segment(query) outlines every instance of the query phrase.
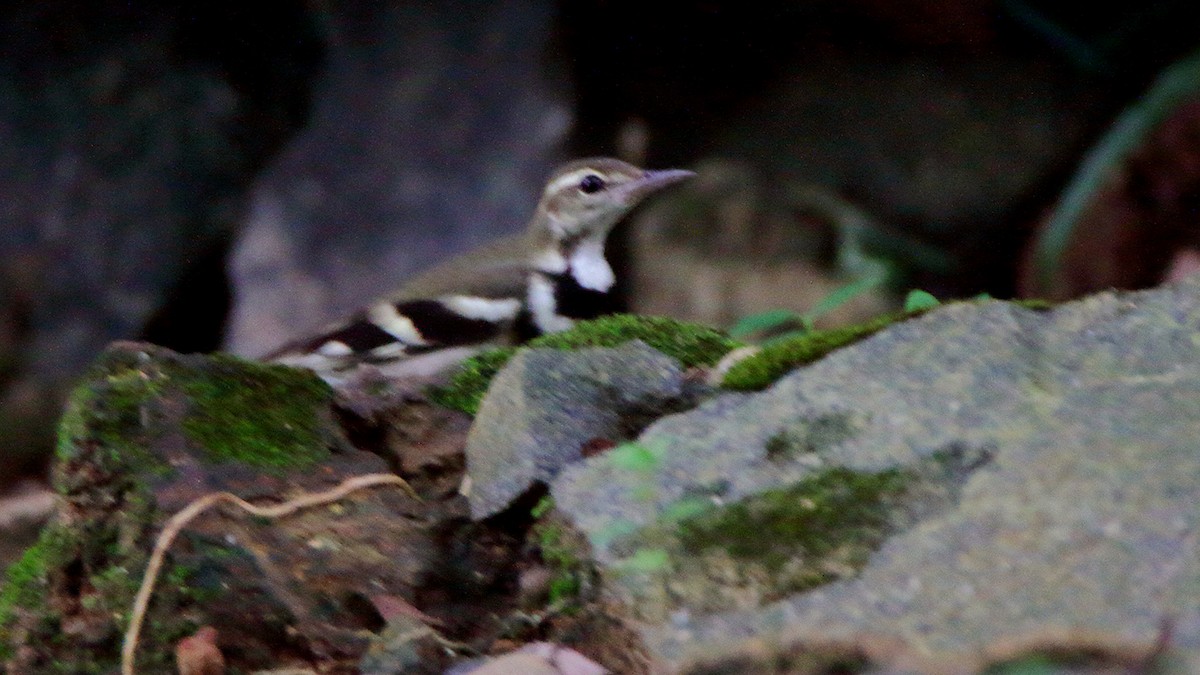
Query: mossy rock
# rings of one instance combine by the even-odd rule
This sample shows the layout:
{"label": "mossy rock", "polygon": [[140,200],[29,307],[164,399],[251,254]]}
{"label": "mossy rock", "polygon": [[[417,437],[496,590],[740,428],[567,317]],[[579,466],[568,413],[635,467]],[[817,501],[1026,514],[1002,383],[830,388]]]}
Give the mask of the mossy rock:
{"label": "mossy rock", "polygon": [[[634,340],[640,340],[655,349],[677,360],[685,367],[714,365],[723,355],[740,345],[737,341],[712,328],[662,317],[646,317],[631,315],[612,315],[580,323],[568,331],[541,336],[527,343],[526,347],[566,350],[590,347],[615,347]],[[430,393],[432,400],[438,404],[475,415],[492,379],[516,352],[518,348],[508,347],[486,351],[467,360],[454,375],[447,386],[433,389]]]}
{"label": "mossy rock", "polygon": [[[837,581],[856,577],[880,546],[892,536],[957,504],[962,486],[974,471],[990,462],[990,452],[956,447],[934,453],[909,465],[869,469],[826,464],[779,485],[731,499],[724,484],[705,491],[694,485],[672,492],[675,481],[666,461],[680,449],[631,443],[613,449],[592,463],[591,471],[607,484],[618,485],[636,510],[586,520],[565,512],[563,516],[583,531],[595,555],[595,565],[607,591],[639,619],[655,624],[681,608],[699,614],[758,608],[785,597]],[[578,496],[558,483],[556,496],[572,500]],[[672,500],[658,500],[663,493],[682,495]]]}
{"label": "mossy rock", "polygon": [[778,594],[797,591],[826,582],[833,574],[816,563],[838,551],[852,570],[860,568],[888,531],[888,503],[901,493],[910,478],[901,470],[891,469],[876,473],[855,471],[835,466],[788,487],[767,491],[725,506],[689,515],[678,523],[677,532],[683,551],[690,556],[702,556],[705,552],[720,549],[744,564],[760,564],[770,575],[779,575],[787,563],[798,556],[804,557],[811,570],[795,579]]}
{"label": "mossy rock", "polygon": [[789,486],[770,490],[716,507],[710,498],[687,496],[665,509],[654,523],[621,534],[615,525],[612,532],[593,533],[592,544],[605,548],[613,558],[602,567],[602,573],[643,619],[660,620],[677,604],[702,613],[735,607],[748,608],[842,578],[853,577],[885,539],[894,532],[897,522],[893,512],[916,477],[900,468],[866,473],[833,466]]}
{"label": "mossy rock", "polygon": [[[109,672],[115,668],[118,646],[158,523],[164,518],[156,502],[156,488],[176,478],[181,468],[204,463],[235,466],[245,473],[306,471],[330,456],[325,420],[333,392],[313,374],[278,366],[268,366],[224,356],[183,356],[148,345],[117,343],[103,354],[71,394],[59,426],[54,485],[61,498],[59,511],[34,545],[8,569],[0,590],[0,662],[14,657],[18,645],[36,646],[37,662],[21,664],[40,672]],[[195,616],[179,610],[205,590],[190,584],[195,571],[167,563],[146,628],[144,642],[156,646],[142,665],[149,671],[167,668],[168,645],[196,628]],[[204,490],[202,482],[189,489]]]}
{"label": "mossy rock", "polygon": [[120,344],[104,354],[72,393],[59,427],[57,459],[70,463],[86,450],[103,448],[103,456],[88,455],[89,459],[120,470],[137,472],[170,470],[147,449],[168,422],[178,422],[190,442],[212,462],[237,462],[264,469],[307,469],[329,456],[327,432],[320,422],[333,396],[330,387],[308,371],[247,361],[226,355],[182,356],[148,346],[138,347]]}
{"label": "mossy rock", "polygon": [[311,467],[328,457],[329,438],[322,420],[332,397],[332,391],[323,381],[306,371],[280,366],[250,362],[224,355],[212,355],[201,371],[180,369],[175,372],[178,384],[192,406],[182,425],[189,439],[202,448],[212,461],[235,461],[262,468],[302,469]]}
{"label": "mossy rock", "polygon": [[748,391],[764,389],[784,375],[797,367],[811,363],[833,351],[864,339],[897,322],[909,319],[925,311],[902,312],[885,315],[864,323],[824,330],[808,331],[774,340],[763,346],[759,352],[736,363],[729,369],[722,381],[722,386],[731,390]]}
{"label": "mossy rock", "polygon": [[[951,304],[993,302],[1001,302],[990,298],[981,298],[886,314],[862,323],[823,330],[806,331],[775,339],[765,344],[759,352],[733,364],[721,382],[724,388],[740,391],[753,391],[765,389],[784,375],[798,367],[814,362],[834,351],[865,339],[894,324],[912,319]],[[1047,311],[1056,307],[1055,303],[1039,299],[1007,301],[1030,311]]]}

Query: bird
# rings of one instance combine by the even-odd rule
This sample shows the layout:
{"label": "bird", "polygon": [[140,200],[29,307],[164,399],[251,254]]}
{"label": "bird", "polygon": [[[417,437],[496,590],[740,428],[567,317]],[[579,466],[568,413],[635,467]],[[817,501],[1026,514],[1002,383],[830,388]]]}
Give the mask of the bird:
{"label": "bird", "polygon": [[345,372],[367,363],[381,368],[423,355],[446,354],[449,358],[431,361],[437,369],[443,361],[455,362],[486,345],[517,344],[542,334],[566,331],[578,321],[614,312],[616,308],[612,291],[617,279],[605,255],[605,244],[613,227],[647,197],[695,174],[684,169],[646,170],[614,158],[599,157],[575,160],[562,165],[549,176],[536,209],[524,232],[458,257],[416,276],[393,294],[377,300],[346,319],[268,354],[264,360],[307,368],[324,375]]}

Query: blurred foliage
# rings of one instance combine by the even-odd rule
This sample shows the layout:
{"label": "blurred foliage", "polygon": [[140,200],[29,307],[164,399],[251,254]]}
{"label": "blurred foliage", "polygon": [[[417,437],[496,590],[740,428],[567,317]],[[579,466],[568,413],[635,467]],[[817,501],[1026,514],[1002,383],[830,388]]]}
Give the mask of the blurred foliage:
{"label": "blurred foliage", "polygon": [[1109,131],[1088,153],[1035,241],[1034,258],[1034,295],[1053,295],[1053,281],[1062,277],[1060,266],[1081,222],[1101,192],[1108,188],[1111,181],[1160,124],[1184,102],[1200,98],[1200,51],[1164,71],[1144,96],[1119,116]]}

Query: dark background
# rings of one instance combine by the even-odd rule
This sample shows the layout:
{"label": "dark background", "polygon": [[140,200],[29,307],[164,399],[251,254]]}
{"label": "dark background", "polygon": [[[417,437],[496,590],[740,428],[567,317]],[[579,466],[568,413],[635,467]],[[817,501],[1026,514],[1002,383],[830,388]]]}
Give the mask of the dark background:
{"label": "dark background", "polygon": [[[573,155],[614,154],[655,167],[697,167],[703,175],[674,201],[643,215],[650,237],[621,232],[613,246],[633,308],[722,324],[777,305],[800,311],[852,276],[845,235],[848,213],[866,224],[853,249],[887,264],[894,293],[918,286],[943,297],[1036,295],[1065,298],[1108,287],[1145,287],[1191,269],[1200,179],[1200,116],[1191,91],[1155,111],[1157,121],[1110,170],[1062,256],[1037,269],[1031,252],[1089,149],[1101,141],[1122,111],[1144,109],[1154,78],[1200,46],[1200,10],[1186,0],[1105,3],[984,0],[752,2],[643,2],[607,0],[440,2],[67,2],[5,3],[0,12],[0,483],[40,470],[53,440],[52,424],[72,380],[113,339],[146,339],[181,351],[231,350],[251,357],[349,311],[430,263],[521,227],[550,168]],[[860,306],[859,315],[890,307],[893,292],[878,292]]]}

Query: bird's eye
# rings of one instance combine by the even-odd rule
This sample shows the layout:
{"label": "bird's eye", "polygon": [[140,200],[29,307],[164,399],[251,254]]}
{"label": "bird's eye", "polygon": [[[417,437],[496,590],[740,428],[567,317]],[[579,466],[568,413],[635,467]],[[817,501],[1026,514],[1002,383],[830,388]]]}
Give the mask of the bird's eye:
{"label": "bird's eye", "polygon": [[579,185],[579,189],[583,192],[589,194],[596,193],[605,187],[605,183],[603,179],[594,174],[589,174],[582,179]]}

